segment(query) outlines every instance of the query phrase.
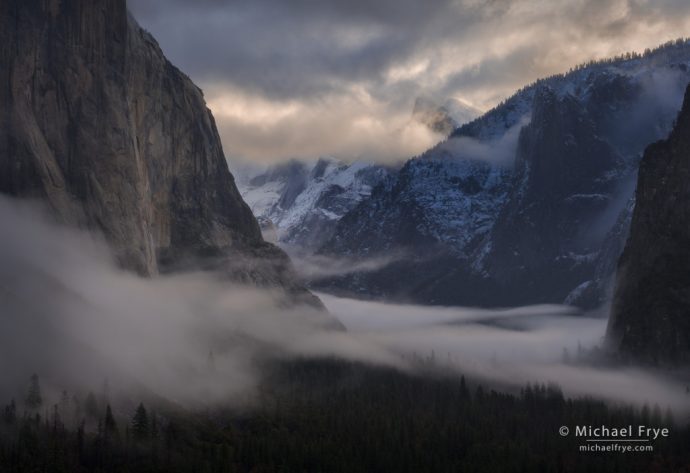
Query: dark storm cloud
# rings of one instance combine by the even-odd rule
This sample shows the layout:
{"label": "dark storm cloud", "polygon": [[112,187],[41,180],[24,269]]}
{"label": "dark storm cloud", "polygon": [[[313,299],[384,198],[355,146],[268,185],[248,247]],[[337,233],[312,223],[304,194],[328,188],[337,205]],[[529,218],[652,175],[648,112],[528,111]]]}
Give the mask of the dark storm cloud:
{"label": "dark storm cloud", "polygon": [[425,29],[441,20],[453,6],[450,0],[432,0],[427,2],[383,0],[379,2],[294,0],[220,1],[208,0],[197,2],[149,0],[130,1],[130,7],[135,15],[159,40],[168,55],[184,69],[202,81],[227,81],[273,98],[313,98],[315,94],[330,93],[353,81],[377,81],[396,62],[414,53],[418,43],[423,42]]}
{"label": "dark storm cloud", "polygon": [[[542,76],[564,71],[581,62],[654,46],[670,39],[687,35],[690,30],[690,2],[683,0],[193,0],[130,0],[129,7],[141,24],[155,35],[167,55],[205,89],[211,108],[216,114],[229,156],[256,159],[275,159],[323,154],[355,157],[373,153],[375,159],[403,158],[416,153],[435,141],[431,137],[409,140],[409,147],[390,152],[383,147],[400,140],[394,136],[409,119],[412,105],[418,94],[442,100],[454,96],[485,110],[520,87]],[[315,144],[311,134],[333,127],[345,127],[346,144],[335,134]],[[357,136],[363,129],[368,133],[359,148]],[[382,142],[377,150],[371,143]]]}

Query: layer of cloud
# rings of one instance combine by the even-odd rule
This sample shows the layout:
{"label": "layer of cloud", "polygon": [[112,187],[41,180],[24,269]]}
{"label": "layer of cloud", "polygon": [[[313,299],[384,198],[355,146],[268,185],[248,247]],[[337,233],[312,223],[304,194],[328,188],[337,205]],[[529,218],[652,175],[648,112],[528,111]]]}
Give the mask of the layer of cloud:
{"label": "layer of cloud", "polygon": [[405,136],[400,125],[409,119],[415,98],[421,94],[433,97],[441,104],[448,97],[459,97],[481,109],[488,109],[520,87],[540,77],[565,70],[578,63],[653,46],[688,33],[690,25],[690,3],[680,0],[491,0],[371,1],[353,0],[202,0],[130,0],[129,6],[138,20],[157,37],[167,55],[205,89],[212,109],[217,115],[228,156],[234,159],[273,160],[334,154],[343,158],[402,159],[416,154],[429,143],[430,136]]}
{"label": "layer of cloud", "polygon": [[570,307],[538,306],[499,310],[394,305],[321,296],[329,310],[347,326],[348,333],[324,329],[323,315],[305,308],[281,309],[270,292],[231,286],[207,274],[186,274],[149,280],[118,270],[103,243],[88,234],[56,226],[34,207],[0,198],[0,323],[0,399],[21,398],[29,375],[36,371],[41,377],[46,403],[58,402],[64,388],[83,397],[88,390],[99,392],[107,378],[111,403],[156,396],[189,408],[253,402],[265,359],[332,356],[407,370],[420,369],[409,356],[436,354],[438,365],[501,385],[521,386],[528,382],[556,382],[569,395],[589,395],[616,401],[667,405],[682,413],[687,412],[690,402],[683,385],[640,370],[596,367],[562,362],[564,348],[574,356],[581,346],[585,351],[600,343],[607,322],[601,317],[579,317]]}
{"label": "layer of cloud", "polygon": [[596,366],[587,362],[575,362],[579,352],[587,353],[586,358],[590,357],[593,350],[602,345],[607,320],[599,316],[577,314],[571,307],[546,305],[498,310],[463,308],[446,308],[389,304],[351,300],[321,294],[320,296],[331,312],[343,322],[354,337],[367,339],[370,343],[404,354],[425,357],[434,354],[438,363],[447,364],[450,369],[503,384],[523,386],[527,383],[557,383],[568,396],[588,396],[626,403],[668,406],[682,413],[690,412],[690,399],[682,382],[636,368]]}
{"label": "layer of cloud", "polygon": [[35,372],[41,376],[47,404],[59,401],[61,389],[83,394],[89,390],[100,391],[104,378],[109,381],[111,396],[128,399],[154,395],[190,408],[252,400],[266,359],[298,357],[337,357],[409,370],[417,368],[409,361],[412,354],[427,356],[434,351],[440,363],[448,362],[448,368],[498,383],[519,386],[527,382],[557,382],[568,395],[590,395],[618,401],[667,405],[680,411],[687,410],[690,401],[682,385],[639,370],[594,368],[586,365],[562,363],[563,349],[575,355],[580,345],[585,351],[600,343],[607,323],[602,317],[577,317],[571,307],[539,306],[499,310],[407,306],[358,301],[322,295],[327,308],[350,329],[344,333],[324,328],[323,314],[307,308],[284,309],[271,292],[233,286],[208,274],[184,274],[147,280],[118,269],[104,244],[88,234],[56,226],[35,208],[0,197],[0,321],[0,402],[13,396],[20,400],[29,375]]}
{"label": "layer of cloud", "polygon": [[[306,307],[284,308],[270,291],[232,285],[213,274],[196,273],[146,279],[118,269],[103,242],[86,233],[57,226],[36,207],[0,198],[0,302],[0,399],[6,401],[13,397],[22,400],[23,388],[31,373],[39,373],[43,382],[47,400],[58,402],[60,391],[78,392],[97,391],[107,378],[114,394],[125,393],[130,396],[156,396],[191,407],[249,397],[261,377],[260,364],[268,358],[302,356],[334,356],[395,366],[403,364],[397,355],[344,333],[329,329],[325,314]],[[209,355],[212,351],[214,361],[210,367]]]}
{"label": "layer of cloud", "polygon": [[525,116],[502,135],[494,140],[484,141],[465,136],[453,137],[444,142],[439,145],[439,149],[447,151],[459,159],[466,159],[486,161],[496,165],[505,166],[512,166],[514,159],[520,134],[522,127],[529,123],[529,117]]}
{"label": "layer of cloud", "polygon": [[363,90],[341,90],[342,95],[331,94],[317,101],[283,100],[279,104],[261,96],[242,92],[229,87],[224,88],[213,86],[209,95],[209,106],[214,112],[228,160],[271,162],[294,158],[311,159],[326,156],[346,161],[361,159],[369,161],[393,162],[422,153],[445,137],[431,130],[425,125],[411,119],[411,111],[401,113],[387,103],[373,99]]}
{"label": "layer of cloud", "polygon": [[296,271],[304,280],[312,282],[327,278],[338,276],[343,276],[355,273],[365,273],[378,271],[398,261],[409,259],[410,255],[403,252],[392,252],[388,255],[362,260],[356,260],[345,257],[333,257],[305,252],[299,248],[283,245],[283,249],[287,251],[290,256]]}

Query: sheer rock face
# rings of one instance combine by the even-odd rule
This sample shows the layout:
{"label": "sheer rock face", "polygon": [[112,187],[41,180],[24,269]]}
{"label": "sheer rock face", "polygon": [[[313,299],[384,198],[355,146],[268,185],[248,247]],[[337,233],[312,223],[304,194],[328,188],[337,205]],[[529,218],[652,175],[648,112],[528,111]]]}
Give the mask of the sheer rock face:
{"label": "sheer rock face", "polygon": [[623,160],[609,144],[597,136],[596,127],[584,108],[576,99],[569,96],[559,99],[550,88],[537,90],[534,101],[531,123],[522,129],[517,147],[515,171],[511,193],[496,222],[491,237],[491,247],[487,252],[485,268],[494,277],[501,292],[516,304],[529,303],[542,297],[546,300],[564,301],[571,289],[589,277],[593,261],[587,256],[595,245],[583,238],[584,231],[592,227],[599,217],[607,208],[617,186],[618,169],[623,168]]}
{"label": "sheer rock face", "polygon": [[647,363],[690,363],[690,87],[674,129],[667,140],[657,142],[648,147],[641,162],[636,193],[636,205],[633,213],[630,234],[619,262],[608,335],[609,344],[624,357]]}
{"label": "sheer rock face", "polygon": [[[228,263],[228,274],[263,284],[278,285],[311,296],[291,278],[289,260],[281,251],[263,241],[258,224],[238,192],[226,163],[214,120],[200,91],[189,78],[168,62],[154,39],[137,25],[127,11],[125,0],[6,0],[0,6],[0,192],[20,197],[41,199],[48,204],[59,221],[101,231],[123,266],[148,276],[203,256],[224,256]],[[245,260],[249,254],[266,262],[252,265],[250,273],[232,266],[234,261]]]}

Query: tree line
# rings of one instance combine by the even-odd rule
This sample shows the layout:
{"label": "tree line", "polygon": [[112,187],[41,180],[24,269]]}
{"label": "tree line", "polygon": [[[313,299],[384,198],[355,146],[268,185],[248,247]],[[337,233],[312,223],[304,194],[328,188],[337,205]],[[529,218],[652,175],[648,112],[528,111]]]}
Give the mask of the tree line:
{"label": "tree line", "polygon": [[[132,404],[132,412],[97,403],[98,415],[89,429],[86,409],[74,428],[61,421],[59,404],[52,407],[49,415],[28,408],[30,403],[39,401],[40,386],[31,382],[25,401],[25,411],[18,416],[16,402],[7,403],[0,427],[0,471],[17,472],[317,472],[595,472],[690,471],[690,430],[685,419],[675,419],[671,412],[659,406],[636,407],[610,404],[590,398],[569,399],[556,385],[531,384],[513,392],[499,391],[484,383],[449,374],[442,369],[426,369],[423,375],[335,360],[299,360],[272,364],[257,394],[256,404],[250,408],[218,407],[209,412],[185,412],[160,409],[157,413],[142,403]],[[601,425],[618,426],[639,424],[671,428],[671,437],[654,443],[655,452],[622,455],[618,453],[579,453],[577,439],[558,435],[560,426]],[[441,364],[434,359],[425,359],[426,368]]]}

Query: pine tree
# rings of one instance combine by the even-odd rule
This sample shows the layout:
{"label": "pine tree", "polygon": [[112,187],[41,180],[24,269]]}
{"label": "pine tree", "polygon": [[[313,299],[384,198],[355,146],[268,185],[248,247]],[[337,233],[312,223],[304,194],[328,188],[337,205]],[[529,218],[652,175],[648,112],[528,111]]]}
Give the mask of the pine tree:
{"label": "pine tree", "polygon": [[151,420],[150,435],[153,438],[157,438],[159,433],[158,428],[158,423],[157,416],[155,412],[153,412],[151,416]]}
{"label": "pine tree", "polygon": [[77,394],[73,394],[70,401],[71,407],[71,415],[73,421],[78,422],[82,419],[83,413],[83,408],[82,403]]}
{"label": "pine tree", "polygon": [[136,411],[132,421],[132,431],[134,436],[139,439],[148,437],[149,432],[149,428],[148,415],[143,403],[140,403]]}
{"label": "pine tree", "polygon": [[101,399],[102,405],[106,405],[109,404],[110,400],[110,386],[109,382],[107,378],[105,378],[103,382],[102,393]]}
{"label": "pine tree", "polygon": [[649,424],[650,420],[650,411],[649,404],[645,403],[642,408],[640,414],[641,417],[645,425]]}
{"label": "pine tree", "polygon": [[108,404],[106,408],[106,412],[105,416],[104,425],[106,435],[118,435],[118,430],[117,425],[112,412],[111,406]]}
{"label": "pine tree", "polygon": [[5,407],[4,414],[4,418],[5,422],[9,424],[13,424],[16,420],[16,405],[14,399],[12,399],[11,403]]}
{"label": "pine tree", "polygon": [[38,375],[34,373],[31,377],[28,391],[26,399],[26,404],[28,408],[33,409],[39,409],[43,402],[40,385],[39,379]]}
{"label": "pine tree", "polygon": [[88,393],[85,403],[85,414],[91,418],[95,419],[99,418],[99,410],[97,401],[95,396],[92,391]]}
{"label": "pine tree", "polygon": [[56,433],[60,428],[61,430],[63,426],[62,421],[60,417],[58,404],[53,405],[53,432]]}
{"label": "pine tree", "polygon": [[659,405],[655,403],[655,404],[652,410],[651,419],[652,425],[657,426],[661,426],[663,421],[662,417],[662,413],[661,409]]}
{"label": "pine tree", "polygon": [[664,419],[663,427],[666,427],[670,429],[674,427],[674,419],[673,414],[670,408],[671,407],[667,407],[665,414]]}
{"label": "pine tree", "polygon": [[476,388],[475,399],[477,401],[482,401],[484,398],[484,390],[481,384]]}
{"label": "pine tree", "polygon": [[67,391],[63,390],[61,394],[61,397],[59,405],[62,415],[66,417],[68,414],[70,399]]}
{"label": "pine tree", "polygon": [[77,448],[80,459],[84,456],[85,441],[85,424],[83,420],[79,425],[77,432]]}
{"label": "pine tree", "polygon": [[460,393],[463,398],[468,398],[469,396],[469,391],[467,387],[466,380],[464,375],[462,375],[460,381]]}

